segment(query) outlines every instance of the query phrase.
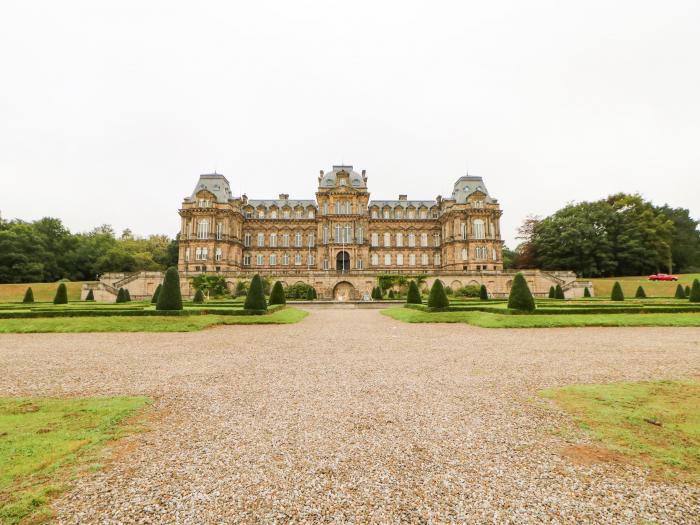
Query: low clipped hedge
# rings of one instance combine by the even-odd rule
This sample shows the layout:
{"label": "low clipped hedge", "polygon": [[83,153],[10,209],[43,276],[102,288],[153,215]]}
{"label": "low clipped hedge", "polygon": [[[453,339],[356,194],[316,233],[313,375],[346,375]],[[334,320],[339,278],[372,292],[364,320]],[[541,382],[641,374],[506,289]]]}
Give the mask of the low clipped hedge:
{"label": "low clipped hedge", "polygon": [[73,309],[49,310],[14,311],[0,311],[0,319],[14,319],[73,317],[137,317],[160,316],[186,316],[209,315],[227,315],[231,316],[252,315],[267,315],[283,309],[286,305],[274,305],[265,310],[229,309],[218,309],[202,308],[182,310],[120,309],[109,310],[105,309],[83,309],[79,310]]}
{"label": "low clipped hedge", "polygon": [[656,313],[700,313],[700,306],[641,306],[623,306],[612,309],[603,307],[577,308],[566,307],[562,308],[538,308],[535,312],[531,312],[520,310],[499,308],[491,306],[482,305],[464,306],[451,306],[440,308],[430,308],[425,305],[411,304],[407,304],[403,307],[428,312],[482,312],[506,315],[555,315],[578,314],[582,315],[589,314],[633,314]]}

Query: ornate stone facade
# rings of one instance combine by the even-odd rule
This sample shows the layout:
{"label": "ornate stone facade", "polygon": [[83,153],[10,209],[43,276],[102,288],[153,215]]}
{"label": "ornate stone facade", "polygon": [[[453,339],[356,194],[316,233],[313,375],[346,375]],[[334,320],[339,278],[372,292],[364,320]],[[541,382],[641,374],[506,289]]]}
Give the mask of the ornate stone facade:
{"label": "ornate stone facade", "polygon": [[185,198],[180,211],[181,223],[179,269],[185,274],[196,272],[274,273],[278,275],[323,272],[354,274],[468,272],[497,272],[503,269],[499,220],[502,213],[498,202],[490,196],[481,177],[467,175],[457,179],[450,198],[438,197],[434,200],[408,200],[405,194],[395,200],[370,200],[365,170],[358,174],[351,166],[334,166],[330,172],[320,172],[315,200],[298,200],[281,193],[278,199],[256,200],[234,196],[228,180],[220,174],[201,175],[192,195]]}

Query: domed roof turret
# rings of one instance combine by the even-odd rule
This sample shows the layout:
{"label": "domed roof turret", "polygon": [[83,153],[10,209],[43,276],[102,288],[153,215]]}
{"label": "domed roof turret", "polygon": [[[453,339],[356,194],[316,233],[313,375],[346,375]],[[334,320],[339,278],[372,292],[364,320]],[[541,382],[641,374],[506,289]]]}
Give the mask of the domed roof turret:
{"label": "domed roof turret", "polygon": [[366,188],[366,177],[364,172],[361,174],[354,171],[352,165],[334,165],[331,171],[324,173],[322,172],[319,178],[319,188],[333,188],[343,184],[339,182],[339,175],[341,175],[340,180],[346,180],[343,175],[347,175],[347,183],[350,187],[357,188]]}

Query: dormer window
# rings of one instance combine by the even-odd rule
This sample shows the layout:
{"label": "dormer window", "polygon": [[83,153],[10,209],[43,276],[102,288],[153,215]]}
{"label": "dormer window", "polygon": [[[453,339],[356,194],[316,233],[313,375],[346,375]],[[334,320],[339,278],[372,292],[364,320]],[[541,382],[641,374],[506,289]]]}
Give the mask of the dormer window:
{"label": "dormer window", "polygon": [[258,217],[259,219],[263,219],[265,218],[265,214],[264,210],[258,210]]}
{"label": "dormer window", "polygon": [[377,219],[378,217],[378,211],[375,209],[374,208],[371,212],[371,216],[373,219]]}

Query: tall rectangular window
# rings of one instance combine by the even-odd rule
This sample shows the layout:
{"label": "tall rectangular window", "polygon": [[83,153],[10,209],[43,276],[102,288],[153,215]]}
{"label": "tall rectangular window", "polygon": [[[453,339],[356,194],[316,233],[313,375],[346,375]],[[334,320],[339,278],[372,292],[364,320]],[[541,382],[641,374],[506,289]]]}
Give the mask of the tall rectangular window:
{"label": "tall rectangular window", "polygon": [[473,229],[473,235],[475,239],[485,239],[485,232],[484,221],[480,219],[474,220],[472,225]]}
{"label": "tall rectangular window", "polygon": [[302,233],[299,231],[298,230],[295,234],[295,246],[298,247],[302,247],[303,245],[302,237]]}
{"label": "tall rectangular window", "polygon": [[374,253],[371,256],[371,263],[374,267],[375,266],[379,264],[379,258],[378,254]]}
{"label": "tall rectangular window", "polygon": [[250,266],[251,264],[251,255],[247,254],[248,255],[244,255],[243,260],[243,265],[246,266]]}
{"label": "tall rectangular window", "polygon": [[274,247],[273,248],[277,247],[277,234],[275,233],[271,233],[270,236],[270,247]]}
{"label": "tall rectangular window", "polygon": [[403,254],[397,254],[396,261],[397,266],[402,266],[403,264]]}
{"label": "tall rectangular window", "polygon": [[410,253],[412,254],[409,254],[409,265],[411,266],[415,266],[416,264],[416,256],[414,253]]}
{"label": "tall rectangular window", "polygon": [[207,239],[209,234],[209,222],[207,219],[203,219],[198,222],[197,227],[197,237],[200,239]]}
{"label": "tall rectangular window", "polygon": [[356,230],[356,241],[359,245],[364,243],[364,235],[363,228],[359,226],[358,226]]}
{"label": "tall rectangular window", "polygon": [[403,247],[403,234],[402,232],[398,232],[396,235],[396,246],[399,247]]}
{"label": "tall rectangular window", "polygon": [[251,245],[251,237],[252,237],[250,233],[245,233],[244,236],[244,246],[246,247],[250,247]]}
{"label": "tall rectangular window", "polygon": [[289,254],[285,253],[282,257],[282,264],[286,266],[289,265]]}
{"label": "tall rectangular window", "polygon": [[300,253],[296,253],[295,256],[295,265],[297,265],[297,266],[302,264],[302,257]]}
{"label": "tall rectangular window", "polygon": [[371,236],[371,246],[374,247],[378,247],[379,245],[379,238],[378,233],[372,233]]}
{"label": "tall rectangular window", "polygon": [[282,246],[285,247],[289,247],[289,237],[290,239],[289,233],[283,233],[282,240]]}
{"label": "tall rectangular window", "polygon": [[328,258],[324,258],[323,263],[323,269],[327,271],[328,269],[329,271],[329,260]]}
{"label": "tall rectangular window", "polygon": [[363,268],[363,260],[360,258],[359,257],[356,261],[356,267],[358,270],[362,270]]}
{"label": "tall rectangular window", "polygon": [[271,266],[275,266],[277,263],[277,255],[275,254],[271,254],[269,258],[269,262]]}
{"label": "tall rectangular window", "polygon": [[260,247],[264,247],[265,244],[264,239],[264,233],[258,233],[257,238],[257,246]]}
{"label": "tall rectangular window", "polygon": [[315,245],[315,232],[312,231],[308,233],[308,246],[310,247],[314,247]]}
{"label": "tall rectangular window", "polygon": [[215,250],[215,259],[216,261],[220,261],[222,258],[222,249],[218,247]]}
{"label": "tall rectangular window", "polygon": [[440,266],[441,264],[441,258],[440,254],[435,254],[434,257],[434,265],[436,266]]}
{"label": "tall rectangular window", "polygon": [[391,264],[391,254],[385,254],[384,257],[384,265],[386,266],[390,266]]}
{"label": "tall rectangular window", "polygon": [[415,247],[416,243],[415,238],[415,234],[412,232],[408,234],[408,246],[411,247]]}
{"label": "tall rectangular window", "polygon": [[324,223],[322,232],[323,238],[323,245],[328,244],[329,240],[329,229],[327,224],[325,224]]}
{"label": "tall rectangular window", "polygon": [[428,234],[426,233],[421,233],[421,247],[427,247],[428,245]]}
{"label": "tall rectangular window", "polygon": [[216,238],[217,240],[221,240],[223,236],[223,223],[219,222],[216,225]]}
{"label": "tall rectangular window", "polygon": [[435,247],[439,247],[440,245],[440,234],[438,233],[433,234],[434,244]]}
{"label": "tall rectangular window", "polygon": [[390,233],[386,232],[385,231],[383,238],[384,243],[384,247],[390,247],[391,245],[391,237]]}
{"label": "tall rectangular window", "polygon": [[257,254],[257,258],[256,262],[258,266],[262,266],[264,263],[264,256],[259,254],[258,256]]}
{"label": "tall rectangular window", "polygon": [[428,265],[428,256],[426,253],[422,253],[424,254],[421,254],[421,265]]}

